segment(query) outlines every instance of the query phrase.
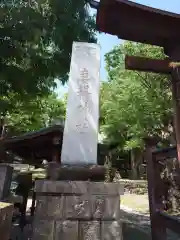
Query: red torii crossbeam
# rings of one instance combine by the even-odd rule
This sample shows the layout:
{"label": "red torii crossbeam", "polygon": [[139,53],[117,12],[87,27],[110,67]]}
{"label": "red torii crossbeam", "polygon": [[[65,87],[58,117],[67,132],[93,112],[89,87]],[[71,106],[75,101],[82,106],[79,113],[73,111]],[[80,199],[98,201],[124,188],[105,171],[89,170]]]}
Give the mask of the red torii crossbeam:
{"label": "red torii crossbeam", "polygon": [[131,70],[141,71],[148,72],[158,73],[167,74],[171,74],[174,65],[173,65],[172,61],[168,58],[163,60],[146,58],[126,55],[125,58],[125,65],[126,69]]}

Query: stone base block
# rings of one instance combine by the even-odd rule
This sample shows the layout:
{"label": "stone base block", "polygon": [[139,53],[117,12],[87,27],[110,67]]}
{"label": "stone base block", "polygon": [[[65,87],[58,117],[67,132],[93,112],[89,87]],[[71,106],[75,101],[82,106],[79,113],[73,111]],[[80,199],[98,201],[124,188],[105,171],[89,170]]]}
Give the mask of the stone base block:
{"label": "stone base block", "polygon": [[116,221],[110,222],[111,221],[107,221],[102,223],[102,239],[105,240],[121,240],[122,238],[122,224],[120,222]]}
{"label": "stone base block", "polygon": [[67,240],[71,239],[78,240],[122,240],[122,228],[119,221],[120,215],[120,197],[123,193],[123,188],[119,183],[114,183],[71,181],[57,181],[37,180],[35,186],[37,202],[35,215],[33,240],[47,239],[50,240],[58,239]]}
{"label": "stone base block", "polygon": [[13,206],[12,204],[0,202],[0,239],[3,240],[9,240],[10,236],[12,220],[13,210]]}

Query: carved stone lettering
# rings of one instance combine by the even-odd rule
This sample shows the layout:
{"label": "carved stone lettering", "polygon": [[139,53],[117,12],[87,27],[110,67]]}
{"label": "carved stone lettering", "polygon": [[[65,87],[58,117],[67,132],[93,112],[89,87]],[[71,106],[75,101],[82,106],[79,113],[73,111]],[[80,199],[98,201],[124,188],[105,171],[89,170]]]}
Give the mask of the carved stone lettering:
{"label": "carved stone lettering", "polygon": [[98,132],[99,110],[99,94],[100,84],[99,80],[100,60],[100,49],[99,45],[90,43],[82,43],[74,42],[73,46],[71,62],[71,67],[69,81],[68,99],[67,108],[67,114],[66,118],[64,131],[63,144],[61,154],[61,160],[62,164],[69,164],[73,165],[82,164],[97,164],[97,150]]}

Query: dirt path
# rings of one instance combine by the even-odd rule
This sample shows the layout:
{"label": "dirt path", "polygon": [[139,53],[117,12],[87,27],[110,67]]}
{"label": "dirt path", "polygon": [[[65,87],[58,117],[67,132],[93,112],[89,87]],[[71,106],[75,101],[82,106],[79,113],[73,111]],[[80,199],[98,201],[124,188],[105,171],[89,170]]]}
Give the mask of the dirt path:
{"label": "dirt path", "polygon": [[147,193],[146,195],[127,194],[125,194],[121,196],[121,205],[123,205],[127,207],[128,208],[133,209],[133,210],[141,213],[142,212],[144,214],[149,214],[149,204],[148,197]]}

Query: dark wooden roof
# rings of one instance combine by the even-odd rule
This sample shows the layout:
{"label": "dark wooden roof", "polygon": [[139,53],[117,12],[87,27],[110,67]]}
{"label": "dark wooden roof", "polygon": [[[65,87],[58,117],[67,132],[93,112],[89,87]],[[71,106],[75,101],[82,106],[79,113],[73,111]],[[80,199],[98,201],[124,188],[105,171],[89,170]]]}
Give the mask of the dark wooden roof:
{"label": "dark wooden roof", "polygon": [[46,159],[51,160],[52,158],[53,144],[53,138],[56,137],[60,140],[57,146],[61,149],[62,140],[63,136],[63,127],[59,125],[55,125],[47,128],[42,129],[36,132],[31,132],[20,136],[16,136],[2,140],[2,144],[3,144],[6,151],[10,151],[25,159],[30,160],[30,158],[33,158],[33,153],[35,159]]}
{"label": "dark wooden roof", "polygon": [[180,23],[180,15],[157,9],[149,7],[126,0],[100,0],[99,6],[97,8],[97,27],[99,31],[115,35],[122,39],[154,45],[165,47],[166,50],[169,46],[179,44],[180,40],[180,33],[179,29]]}
{"label": "dark wooden roof", "polygon": [[[22,163],[35,164],[41,163],[42,159],[46,159],[51,162],[54,148],[53,139],[54,137],[59,138],[59,142],[56,146],[61,153],[63,134],[63,127],[60,125],[56,125],[46,128],[42,129],[36,132],[31,132],[20,136],[16,136],[4,139],[0,142],[4,145],[5,150],[13,153],[24,159]],[[112,147],[110,145],[104,144],[98,144],[98,155],[103,155],[107,153]]]}
{"label": "dark wooden roof", "polygon": [[39,131],[30,132],[23,134],[24,135],[9,137],[4,139],[3,142],[8,146],[16,143],[20,144],[19,143],[33,140],[34,141],[38,141],[43,139],[44,141],[48,136],[48,140],[50,137],[51,139],[56,135],[62,135],[63,131],[63,127],[60,125],[56,125],[52,126],[38,130]]}

